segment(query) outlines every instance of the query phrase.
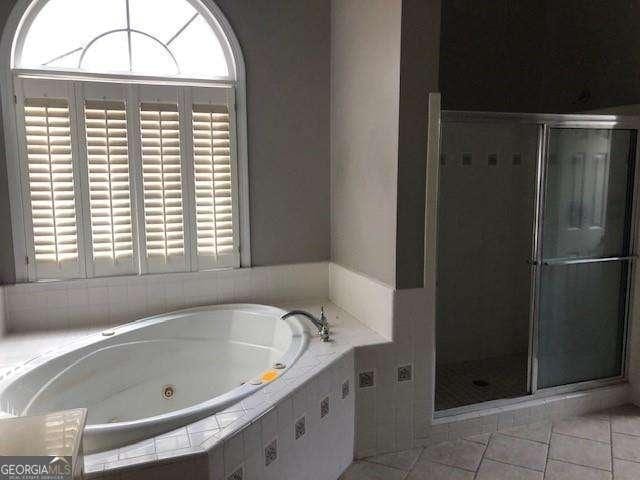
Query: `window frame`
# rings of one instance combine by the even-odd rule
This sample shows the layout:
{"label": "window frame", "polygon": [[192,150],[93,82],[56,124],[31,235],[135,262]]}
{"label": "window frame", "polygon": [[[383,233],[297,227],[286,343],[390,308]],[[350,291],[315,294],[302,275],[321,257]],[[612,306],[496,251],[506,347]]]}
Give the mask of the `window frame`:
{"label": "window frame", "polygon": [[[209,23],[220,40],[229,62],[230,72],[234,71],[235,79],[196,79],[133,75],[123,75],[82,73],[50,69],[18,69],[13,67],[18,44],[29,26],[29,22],[47,0],[18,0],[14,6],[4,28],[0,42],[0,77],[7,88],[2,89],[3,124],[9,192],[16,283],[37,281],[27,260],[30,250],[28,240],[32,234],[25,219],[24,179],[22,175],[22,152],[20,145],[21,124],[19,118],[16,84],[18,78],[42,78],[54,81],[78,82],[114,82],[131,85],[164,85],[178,88],[222,86],[232,87],[234,92],[235,145],[236,193],[237,216],[235,233],[239,248],[239,267],[251,267],[249,212],[249,194],[246,95],[246,81],[243,55],[238,41],[230,25],[213,0],[188,0]],[[142,259],[143,252],[140,248],[140,222],[133,226],[138,235],[136,248],[138,259]],[[196,251],[187,260],[187,267],[183,271],[193,271],[197,264]],[[134,121],[130,115],[131,97],[126,102],[129,122]],[[142,267],[132,275],[153,273]],[[85,271],[82,278],[90,278],[90,272],[85,260]],[[195,219],[185,219],[187,226],[192,229],[191,223],[195,224]],[[92,252],[85,252],[82,259],[88,259]],[[229,265],[219,265],[213,268],[229,268]],[[134,169],[134,160],[130,158],[130,168]],[[85,123],[75,122],[74,129]],[[83,248],[90,246],[90,242],[83,242]],[[183,181],[191,181],[190,176],[183,177]],[[188,168],[184,175],[191,175]],[[132,204],[138,200],[132,197]],[[81,192],[80,185],[75,188]],[[191,120],[191,111],[187,117]]]}

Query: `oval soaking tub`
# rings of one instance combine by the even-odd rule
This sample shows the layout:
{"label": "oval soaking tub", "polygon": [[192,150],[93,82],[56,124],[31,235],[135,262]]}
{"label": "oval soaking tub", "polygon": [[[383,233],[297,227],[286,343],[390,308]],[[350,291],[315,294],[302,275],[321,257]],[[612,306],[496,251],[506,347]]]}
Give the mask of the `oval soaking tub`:
{"label": "oval soaking tub", "polygon": [[34,358],[12,371],[0,381],[0,409],[14,416],[35,415],[66,409],[83,407],[88,409],[87,424],[83,438],[85,452],[90,453],[117,447],[178,428],[227,408],[279,377],[294,363],[307,346],[309,335],[300,318],[280,319],[285,311],[274,307],[248,304],[237,304],[193,308],[147,318],[88,336],[67,346]]}

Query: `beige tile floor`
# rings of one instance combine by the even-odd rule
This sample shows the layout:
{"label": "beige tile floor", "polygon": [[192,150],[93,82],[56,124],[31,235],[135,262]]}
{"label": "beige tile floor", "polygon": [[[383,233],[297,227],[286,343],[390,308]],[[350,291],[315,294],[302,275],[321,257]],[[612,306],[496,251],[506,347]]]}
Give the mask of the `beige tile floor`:
{"label": "beige tile floor", "polygon": [[480,435],[427,447],[376,456],[353,463],[340,479],[343,480],[640,480],[640,407],[629,405],[610,410],[566,419],[552,423],[546,422],[509,428],[490,434]]}

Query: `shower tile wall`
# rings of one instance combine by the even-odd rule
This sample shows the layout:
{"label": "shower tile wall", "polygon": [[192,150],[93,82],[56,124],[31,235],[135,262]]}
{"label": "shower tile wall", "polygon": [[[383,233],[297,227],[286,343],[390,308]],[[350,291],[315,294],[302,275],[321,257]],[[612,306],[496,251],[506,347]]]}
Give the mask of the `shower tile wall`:
{"label": "shower tile wall", "polygon": [[444,123],[442,129],[439,202],[436,356],[440,366],[507,357],[523,358],[527,355],[529,339],[529,306],[530,284],[528,260],[531,248],[534,188],[537,147],[537,125]]}

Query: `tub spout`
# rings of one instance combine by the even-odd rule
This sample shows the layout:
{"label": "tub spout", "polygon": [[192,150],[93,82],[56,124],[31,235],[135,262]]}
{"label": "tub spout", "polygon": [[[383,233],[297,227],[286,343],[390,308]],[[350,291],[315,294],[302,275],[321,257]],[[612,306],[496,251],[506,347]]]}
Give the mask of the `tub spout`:
{"label": "tub spout", "polygon": [[321,307],[321,314],[319,319],[314,316],[308,312],[301,310],[293,310],[283,315],[281,318],[285,319],[291,316],[298,315],[304,316],[308,319],[315,325],[318,330],[318,334],[323,342],[327,342],[330,341],[330,334],[327,319],[324,313],[324,307]]}

